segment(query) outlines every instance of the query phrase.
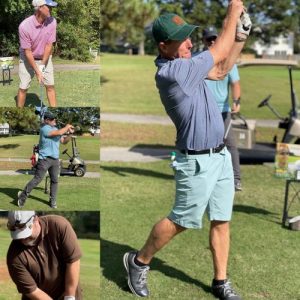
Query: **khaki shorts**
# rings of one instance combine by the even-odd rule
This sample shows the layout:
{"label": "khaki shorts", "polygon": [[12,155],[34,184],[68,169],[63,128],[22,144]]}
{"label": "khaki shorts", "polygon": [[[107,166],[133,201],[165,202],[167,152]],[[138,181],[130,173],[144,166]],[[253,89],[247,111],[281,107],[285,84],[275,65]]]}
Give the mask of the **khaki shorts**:
{"label": "khaki shorts", "polygon": [[[32,68],[26,59],[27,58],[21,57],[19,63],[19,73],[20,83],[19,88],[22,89],[27,90],[30,86],[31,81],[35,75],[34,69]],[[54,84],[54,73],[53,69],[52,56],[50,56],[47,65],[45,66],[44,83],[45,86],[53,86]],[[41,60],[35,60],[35,64],[39,65],[41,64]]]}

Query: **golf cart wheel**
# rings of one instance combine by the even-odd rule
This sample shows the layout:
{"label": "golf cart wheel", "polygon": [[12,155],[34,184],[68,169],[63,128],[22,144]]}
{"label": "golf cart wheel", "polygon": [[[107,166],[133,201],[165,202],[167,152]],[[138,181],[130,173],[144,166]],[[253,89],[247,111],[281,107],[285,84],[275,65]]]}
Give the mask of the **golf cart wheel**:
{"label": "golf cart wheel", "polygon": [[83,177],[85,173],[85,172],[84,168],[80,167],[78,167],[74,172],[75,176],[78,177]]}

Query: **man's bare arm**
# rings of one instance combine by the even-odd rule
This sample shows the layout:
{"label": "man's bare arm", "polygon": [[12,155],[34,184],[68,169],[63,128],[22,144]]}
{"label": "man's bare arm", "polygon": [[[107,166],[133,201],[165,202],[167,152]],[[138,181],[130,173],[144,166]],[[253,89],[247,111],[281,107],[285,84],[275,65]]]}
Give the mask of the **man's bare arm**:
{"label": "man's bare arm", "polygon": [[78,260],[72,263],[68,264],[67,265],[66,269],[65,282],[65,289],[64,296],[74,296],[76,295],[76,291],[79,283],[80,263],[80,260]]}
{"label": "man's bare arm", "polygon": [[49,58],[52,53],[53,48],[53,44],[51,43],[52,44],[47,44],[45,47],[43,58],[41,63],[42,65],[46,65],[48,62]]}
{"label": "man's bare arm", "polygon": [[32,68],[33,68],[36,74],[38,80],[41,85],[42,80],[43,82],[43,77],[42,73],[39,69],[35,62],[31,49],[24,49],[25,57],[26,55],[27,60]]}
{"label": "man's bare arm", "polygon": [[[248,14],[244,11],[238,20],[236,28],[235,41],[233,44],[228,56],[224,60],[217,64],[215,66],[208,75],[208,79],[217,80],[223,79],[226,74],[231,70],[244,46],[246,40],[250,33],[252,23],[250,18]],[[225,19],[224,23],[226,27],[227,20]]]}
{"label": "man's bare arm", "polygon": [[42,289],[37,288],[34,292],[27,294],[26,293],[26,297],[27,297],[32,300],[53,300],[50,296],[41,290]]}
{"label": "man's bare arm", "polygon": [[231,89],[232,97],[234,100],[238,100],[237,103],[233,102],[232,107],[232,113],[238,113],[240,110],[240,105],[239,100],[241,96],[241,90],[240,81],[236,81],[236,82],[231,83]]}
{"label": "man's bare arm", "polygon": [[244,9],[242,1],[238,0],[233,0],[229,2],[226,16],[224,21],[222,30],[217,39],[215,43],[209,50],[212,55],[214,60],[214,64],[220,66],[220,62],[224,63],[224,59],[225,61],[231,53],[235,41],[237,24],[240,17]]}
{"label": "man's bare arm", "polygon": [[74,128],[72,125],[68,124],[66,126],[60,129],[56,130],[54,130],[50,131],[49,136],[49,137],[60,136],[68,132],[68,131],[72,131],[71,132],[75,129]]}

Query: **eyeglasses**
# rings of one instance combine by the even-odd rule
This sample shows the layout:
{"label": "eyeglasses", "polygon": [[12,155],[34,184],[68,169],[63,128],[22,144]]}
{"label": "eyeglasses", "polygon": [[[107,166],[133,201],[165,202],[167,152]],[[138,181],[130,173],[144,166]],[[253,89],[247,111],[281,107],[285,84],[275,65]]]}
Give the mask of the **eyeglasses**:
{"label": "eyeglasses", "polygon": [[26,224],[34,217],[36,216],[34,215],[30,217],[26,222],[21,224],[19,220],[15,221],[14,225],[13,223],[12,225],[8,220],[7,227],[10,231],[14,231],[19,230],[21,231],[25,229],[26,228]]}
{"label": "eyeglasses", "polygon": [[212,37],[206,38],[205,41],[209,43],[210,43],[216,40],[218,38],[214,36]]}

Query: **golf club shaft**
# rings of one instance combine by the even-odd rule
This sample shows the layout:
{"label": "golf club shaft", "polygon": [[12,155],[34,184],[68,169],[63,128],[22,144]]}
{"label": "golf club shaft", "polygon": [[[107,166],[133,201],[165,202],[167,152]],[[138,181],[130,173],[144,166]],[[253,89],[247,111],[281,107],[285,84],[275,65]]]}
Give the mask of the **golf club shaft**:
{"label": "golf club shaft", "polygon": [[230,121],[228,125],[227,129],[224,136],[224,139],[228,138],[227,137],[232,124],[232,120],[230,118]]}

